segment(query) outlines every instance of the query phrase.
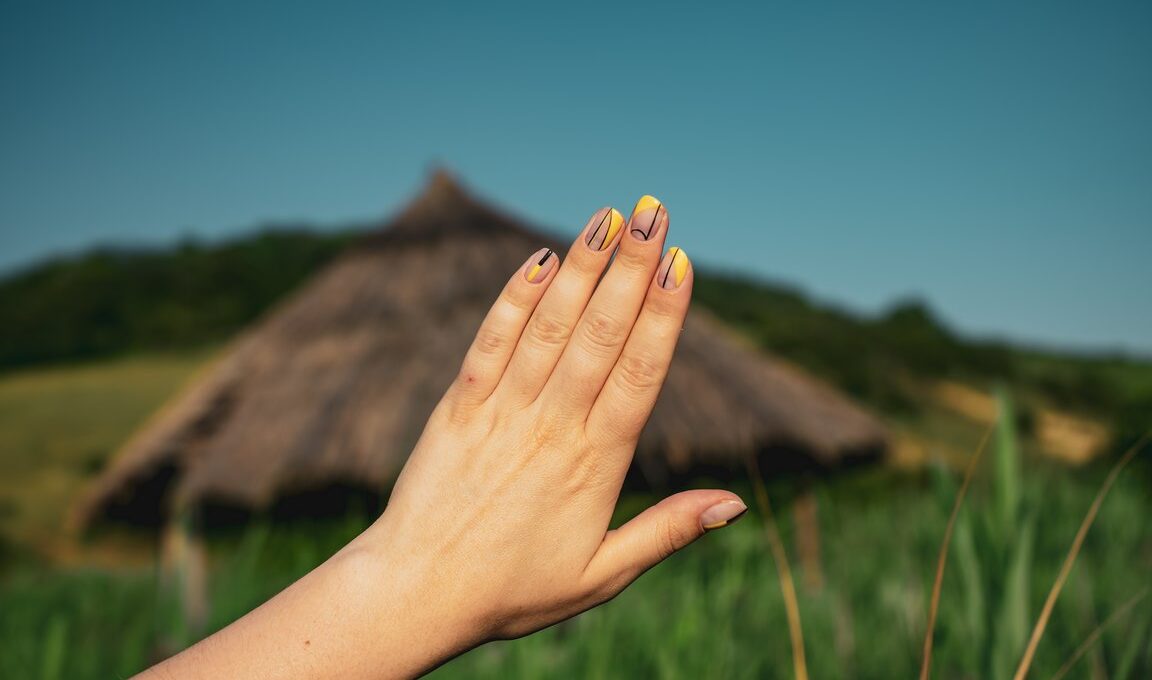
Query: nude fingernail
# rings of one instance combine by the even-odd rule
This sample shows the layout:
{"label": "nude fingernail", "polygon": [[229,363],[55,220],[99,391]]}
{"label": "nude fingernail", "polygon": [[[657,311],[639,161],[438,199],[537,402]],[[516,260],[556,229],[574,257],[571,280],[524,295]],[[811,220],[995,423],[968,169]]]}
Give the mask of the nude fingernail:
{"label": "nude fingernail", "polygon": [[706,530],[712,530],[724,527],[735,522],[747,512],[746,504],[738,500],[725,500],[706,509],[700,516],[701,525]]}
{"label": "nude fingernail", "polygon": [[686,276],[689,266],[688,256],[678,247],[671,247],[663,258],[657,271],[657,281],[661,288],[668,290],[673,290],[679,287]]}
{"label": "nude fingernail", "polygon": [[667,218],[667,211],[659,200],[650,195],[644,195],[639,200],[634,208],[629,224],[629,233],[638,240],[645,241],[649,240],[658,232],[661,221]]}
{"label": "nude fingernail", "polygon": [[586,243],[592,250],[603,251],[610,246],[623,225],[624,219],[621,213],[613,208],[603,208],[594,215],[586,227]]}
{"label": "nude fingernail", "polygon": [[558,259],[552,249],[544,248],[535,253],[529,260],[525,267],[525,278],[531,283],[536,283],[542,281],[557,264]]}

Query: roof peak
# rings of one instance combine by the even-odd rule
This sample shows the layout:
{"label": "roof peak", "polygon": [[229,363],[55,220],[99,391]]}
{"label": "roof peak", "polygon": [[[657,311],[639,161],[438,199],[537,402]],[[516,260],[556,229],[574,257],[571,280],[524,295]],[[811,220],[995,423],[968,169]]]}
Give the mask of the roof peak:
{"label": "roof peak", "polygon": [[437,197],[444,199],[471,199],[470,195],[458,178],[456,174],[446,167],[442,166],[435,166],[431,172],[424,189],[420,194],[420,198]]}
{"label": "roof peak", "polygon": [[479,198],[465,187],[455,173],[442,166],[434,168],[423,188],[385,226],[378,235],[388,237],[413,237],[467,231],[516,228],[523,229],[516,221]]}
{"label": "roof peak", "polygon": [[451,171],[443,167],[438,167],[433,170],[424,186],[408,204],[397,214],[396,223],[422,222],[432,221],[438,218],[442,218],[464,206],[475,206],[477,202]]}

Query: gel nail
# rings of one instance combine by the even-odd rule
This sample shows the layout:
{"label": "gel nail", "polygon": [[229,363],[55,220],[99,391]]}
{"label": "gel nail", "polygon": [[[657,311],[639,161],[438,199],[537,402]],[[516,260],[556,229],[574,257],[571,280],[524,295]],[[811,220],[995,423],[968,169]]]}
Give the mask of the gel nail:
{"label": "gel nail", "polygon": [[700,516],[700,521],[702,528],[708,531],[724,527],[735,522],[747,512],[746,504],[738,500],[726,500],[712,506],[704,511]]}
{"label": "gel nail", "polygon": [[525,275],[526,279],[531,283],[536,283],[544,279],[556,264],[557,260],[553,251],[547,248],[543,248],[533,255],[526,266]]}
{"label": "gel nail", "polygon": [[672,247],[665,255],[657,271],[657,281],[661,288],[671,290],[678,288],[686,276],[689,266],[688,256],[679,247]]}
{"label": "gel nail", "polygon": [[592,250],[603,251],[610,246],[623,225],[624,219],[621,213],[613,208],[604,208],[597,212],[590,221],[586,228],[587,234],[586,243]]}
{"label": "gel nail", "polygon": [[640,198],[635,207],[629,225],[629,233],[639,240],[644,241],[650,240],[657,230],[661,219],[666,217],[667,211],[659,200],[649,195],[645,195]]}

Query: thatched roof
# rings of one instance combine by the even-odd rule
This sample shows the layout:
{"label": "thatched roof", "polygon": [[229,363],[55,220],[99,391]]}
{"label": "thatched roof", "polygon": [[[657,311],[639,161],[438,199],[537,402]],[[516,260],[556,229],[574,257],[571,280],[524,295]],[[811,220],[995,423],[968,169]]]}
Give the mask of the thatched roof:
{"label": "thatched roof", "polygon": [[[566,249],[552,236],[539,233],[469,195],[446,174],[437,173],[427,190],[390,222],[344,254],[236,339],[223,355],[171,401],[121,449],[77,509],[81,525],[108,518],[147,524],[160,523],[175,504],[204,504],[253,509],[266,508],[288,495],[328,488],[387,489],[398,474],[434,406],[453,377],[476,328],[509,275],[535,248]],[[789,365],[751,349],[704,310],[692,308],[668,380],[640,442],[633,476],[658,485],[680,475],[741,471],[743,455],[755,453],[770,470],[786,460],[828,469],[881,452],[885,433],[874,418],[833,389]]]}

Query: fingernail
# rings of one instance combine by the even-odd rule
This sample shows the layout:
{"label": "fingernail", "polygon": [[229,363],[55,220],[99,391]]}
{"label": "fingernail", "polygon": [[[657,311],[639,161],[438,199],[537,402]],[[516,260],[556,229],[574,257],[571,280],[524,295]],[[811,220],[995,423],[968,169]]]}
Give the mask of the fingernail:
{"label": "fingernail", "polygon": [[746,504],[738,500],[726,500],[712,506],[704,511],[700,517],[701,526],[706,530],[712,530],[724,527],[733,523],[747,512]]}
{"label": "fingernail", "polygon": [[633,211],[629,224],[629,233],[641,241],[648,241],[657,233],[660,221],[666,217],[666,210],[660,201],[653,196],[645,195],[640,198]]}
{"label": "fingernail", "polygon": [[688,271],[689,263],[687,255],[678,247],[672,247],[665,255],[657,271],[658,283],[663,289],[672,290],[678,288],[683,281]]}
{"label": "fingernail", "polygon": [[544,279],[557,263],[558,259],[552,250],[547,248],[543,248],[535,253],[529,260],[526,265],[525,274],[526,279],[532,283],[536,283]]}
{"label": "fingernail", "polygon": [[586,227],[587,236],[586,243],[592,250],[602,251],[609,247],[625,221],[622,214],[614,208],[603,208],[594,215]]}

